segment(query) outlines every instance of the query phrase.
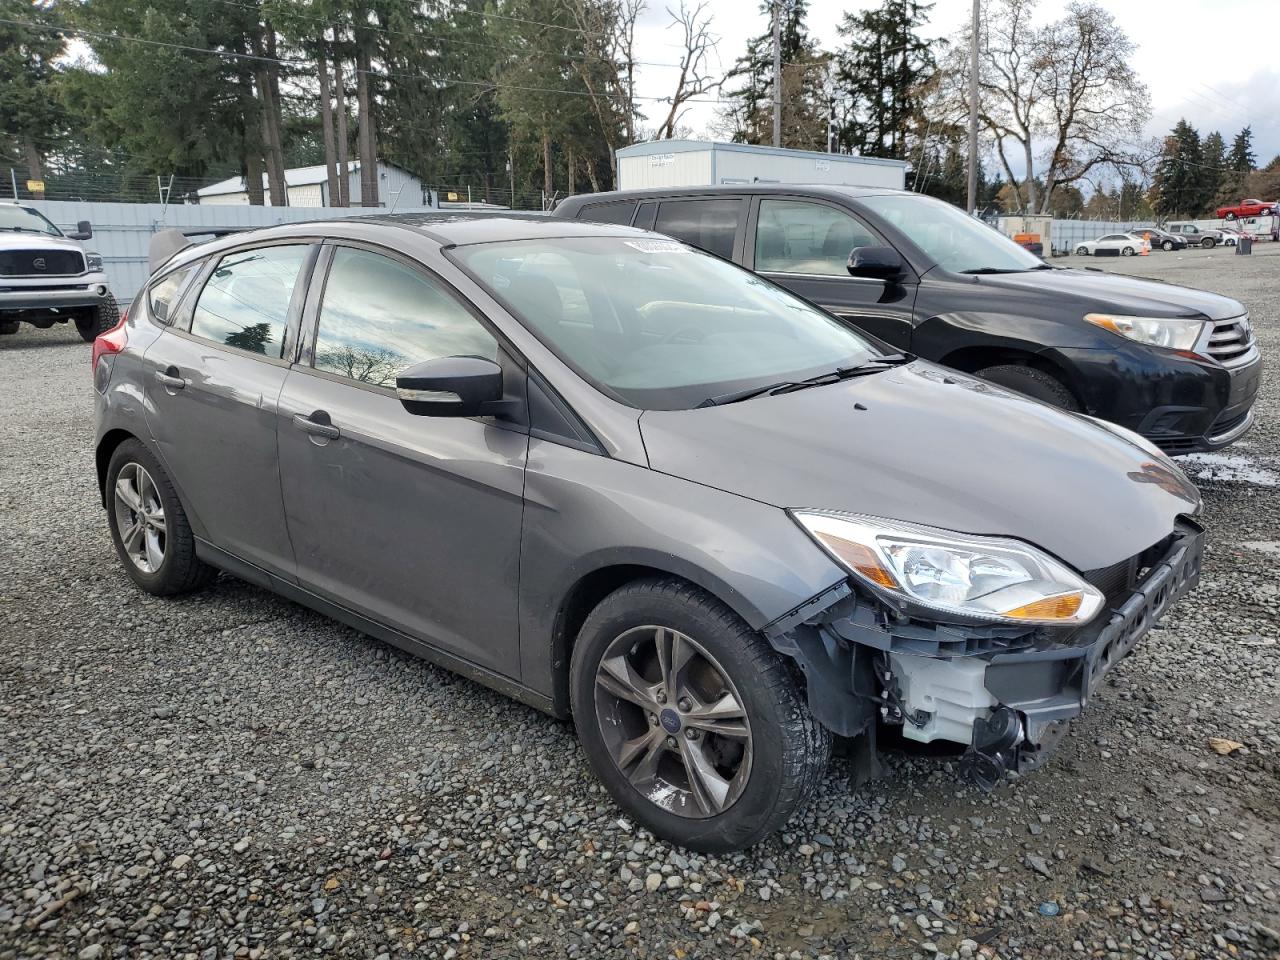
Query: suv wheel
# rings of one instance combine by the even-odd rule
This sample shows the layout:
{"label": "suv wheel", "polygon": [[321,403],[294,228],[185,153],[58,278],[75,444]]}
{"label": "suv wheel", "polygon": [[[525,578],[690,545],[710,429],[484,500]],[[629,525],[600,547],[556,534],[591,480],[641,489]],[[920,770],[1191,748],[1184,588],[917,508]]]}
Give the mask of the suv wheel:
{"label": "suv wheel", "polygon": [[0,321],[0,335],[10,335],[15,334],[19,331],[20,321]]}
{"label": "suv wheel", "polygon": [[1201,246],[1206,249],[1211,249],[1216,245],[1216,240],[1211,237],[1205,237],[1201,242]]}
{"label": "suv wheel", "polygon": [[130,439],[120,444],[111,458],[106,477],[108,522],[115,547],[129,574],[138,586],[150,594],[161,596],[186,592],[206,584],[217,572],[196,558],[192,531],[169,478],[159,463],[139,441]]}
{"label": "suv wheel", "polygon": [[571,662],[571,704],[576,728],[590,766],[619,805],[653,833],[680,845],[707,852],[725,852],[749,846],[781,828],[811,793],[824,774],[830,754],[831,735],[809,713],[796,669],[733,612],[689,583],[657,578],[633,582],[607,597],[591,612],[578,636]]}
{"label": "suv wheel", "polygon": [[1080,412],[1080,406],[1068,388],[1054,376],[1036,368],[1015,364],[991,366],[978,371],[976,375],[985,380],[1018,392],[1067,411]]}
{"label": "suv wheel", "polygon": [[76,327],[82,338],[88,342],[94,341],[96,337],[114,327],[120,320],[118,306],[113,296],[109,292],[97,305],[84,315],[75,319]]}

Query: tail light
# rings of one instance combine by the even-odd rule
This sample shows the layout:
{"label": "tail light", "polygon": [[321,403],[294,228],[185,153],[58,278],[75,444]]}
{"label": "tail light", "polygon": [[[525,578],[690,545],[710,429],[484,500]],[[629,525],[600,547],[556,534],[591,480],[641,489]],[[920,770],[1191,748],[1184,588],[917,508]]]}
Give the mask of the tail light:
{"label": "tail light", "polygon": [[96,387],[101,393],[105,390],[110,371],[110,364],[106,359],[124,350],[127,344],[128,336],[126,325],[128,314],[127,308],[116,325],[95,338],[92,349],[92,369]]}

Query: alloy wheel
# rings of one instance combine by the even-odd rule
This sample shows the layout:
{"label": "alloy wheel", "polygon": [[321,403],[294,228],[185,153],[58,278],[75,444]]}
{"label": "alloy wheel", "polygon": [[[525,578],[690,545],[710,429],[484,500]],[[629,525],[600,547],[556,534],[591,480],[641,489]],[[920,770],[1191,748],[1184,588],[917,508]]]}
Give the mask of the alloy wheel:
{"label": "alloy wheel", "polygon": [[614,763],[637,791],[664,810],[686,818],[701,819],[721,814],[740,798],[751,774],[752,735],[743,700],[721,664],[688,635],[667,627],[648,625],[627,630],[612,641],[597,667],[594,698],[598,728]]}
{"label": "alloy wheel", "polygon": [[124,465],[118,473],[114,490],[114,507],[121,544],[130,561],[142,572],[150,574],[158,571],[164,560],[167,541],[167,529],[163,503],[153,478],[143,466],[134,461]]}

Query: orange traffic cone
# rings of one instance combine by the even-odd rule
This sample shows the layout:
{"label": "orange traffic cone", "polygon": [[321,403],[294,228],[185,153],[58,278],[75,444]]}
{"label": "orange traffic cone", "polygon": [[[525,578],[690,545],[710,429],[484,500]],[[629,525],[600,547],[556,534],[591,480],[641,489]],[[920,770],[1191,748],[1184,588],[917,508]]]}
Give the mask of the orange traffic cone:
{"label": "orange traffic cone", "polygon": [[1151,250],[1149,238],[1144,237],[1143,244],[1140,252],[1140,256],[1149,256]]}

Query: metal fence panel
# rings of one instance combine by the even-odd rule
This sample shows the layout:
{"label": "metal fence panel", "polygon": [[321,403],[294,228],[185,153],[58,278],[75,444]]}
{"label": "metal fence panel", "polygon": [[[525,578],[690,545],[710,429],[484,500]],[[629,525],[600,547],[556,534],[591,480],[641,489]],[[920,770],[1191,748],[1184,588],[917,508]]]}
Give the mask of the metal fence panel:
{"label": "metal fence panel", "polygon": [[[105,269],[115,296],[122,306],[130,302],[148,278],[148,249],[152,235],[165,229],[192,230],[203,228],[254,228],[341,216],[377,215],[388,211],[378,208],[335,208],[261,207],[246,205],[131,204],[127,203],[31,200],[23,202],[38,210],[64,230],[74,230],[78,220],[89,220],[95,235],[84,246],[103,255]],[[437,212],[425,207],[397,208],[398,213]]]}
{"label": "metal fence panel", "polygon": [[1112,233],[1124,233],[1135,229],[1156,227],[1154,221],[1117,221],[1062,219],[1054,218],[1051,225],[1051,242],[1054,255],[1067,255],[1073,253],[1078,244]]}

